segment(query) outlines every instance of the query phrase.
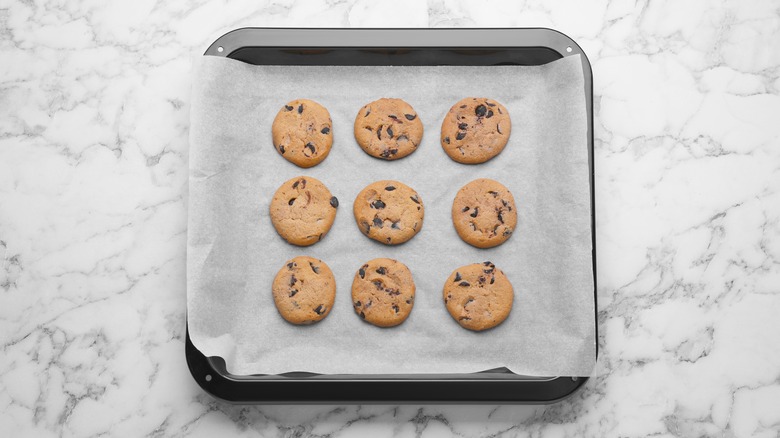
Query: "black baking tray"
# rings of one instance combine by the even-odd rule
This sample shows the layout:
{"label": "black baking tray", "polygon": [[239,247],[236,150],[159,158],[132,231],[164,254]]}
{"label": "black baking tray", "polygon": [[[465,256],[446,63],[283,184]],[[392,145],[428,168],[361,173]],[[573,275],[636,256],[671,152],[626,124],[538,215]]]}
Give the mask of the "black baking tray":
{"label": "black baking tray", "polygon": [[[498,65],[541,65],[567,56],[580,55],[585,81],[583,92],[586,98],[588,129],[588,151],[590,171],[591,225],[593,254],[594,304],[596,299],[596,255],[594,198],[592,75],[590,63],[581,48],[570,38],[559,32],[544,28],[500,29],[343,29],[241,28],[221,36],[205,52],[205,56],[222,56],[256,65]],[[222,357],[206,357],[193,345],[187,332],[185,349],[188,366],[197,383],[212,396],[234,403],[412,403],[553,403],[571,395],[584,385],[589,376],[559,376],[541,377],[517,375],[503,368],[468,374],[327,375],[297,372],[278,375],[234,375],[229,373]],[[594,312],[594,326],[597,331],[596,316]]]}

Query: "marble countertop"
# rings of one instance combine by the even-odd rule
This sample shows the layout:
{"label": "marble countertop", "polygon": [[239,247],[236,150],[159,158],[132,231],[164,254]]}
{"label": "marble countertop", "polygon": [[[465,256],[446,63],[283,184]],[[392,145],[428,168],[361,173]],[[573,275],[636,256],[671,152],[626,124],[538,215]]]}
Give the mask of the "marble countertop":
{"label": "marble countertop", "polygon": [[[368,0],[151,2],[26,2],[10,0],[0,6],[0,428],[11,436],[440,436],[778,436],[780,429],[780,59],[780,7],[777,2],[640,2],[617,0],[580,3],[445,0],[376,2]],[[445,27],[551,27],[576,39],[591,59],[594,75],[596,193],[597,199],[599,359],[593,376],[576,396],[552,406],[230,406],[204,394],[189,374],[183,354],[189,79],[192,60],[222,33],[243,26]]]}

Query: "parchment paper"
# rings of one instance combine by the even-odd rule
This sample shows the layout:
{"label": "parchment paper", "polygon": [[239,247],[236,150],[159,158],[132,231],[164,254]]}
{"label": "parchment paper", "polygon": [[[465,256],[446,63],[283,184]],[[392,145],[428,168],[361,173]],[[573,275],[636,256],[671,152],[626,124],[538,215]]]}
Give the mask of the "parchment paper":
{"label": "parchment paper", "polygon": [[[191,111],[188,251],[187,255],[188,327],[193,344],[207,356],[223,356],[230,372],[237,374],[274,374],[295,371],[335,374],[462,373],[504,367],[523,375],[589,375],[595,362],[594,313],[585,101],[580,61],[575,55],[540,67],[502,66],[482,67],[460,66],[357,67],[351,66],[253,66],[220,57],[203,56],[196,67]],[[444,115],[457,100],[470,96],[486,96],[502,102],[509,110],[513,124],[510,142],[500,156],[482,165],[465,165],[450,161],[439,145],[439,132]],[[503,270],[515,287],[514,307],[507,321],[494,329],[477,333],[462,329],[448,314],[441,298],[445,279],[458,266],[490,260]],[[519,212],[517,231],[504,245],[486,250],[470,247],[457,236],[450,217],[451,200],[463,184],[480,177],[497,179],[513,192]],[[352,203],[360,189],[379,179],[398,179],[417,190],[426,206],[423,230],[407,244],[386,247],[360,234],[352,214]],[[341,203],[334,224],[322,241],[306,249],[286,244],[273,229],[268,213],[270,199],[281,183],[297,175],[310,175],[324,182]],[[365,261],[379,257],[395,258],[411,269],[417,289],[414,309],[406,323],[388,330],[362,322],[351,307],[351,282],[356,271]],[[320,258],[332,268],[337,282],[336,303],[328,318],[313,326],[296,326],[284,322],[273,305],[271,281],[285,261],[300,254]],[[425,125],[422,145],[409,157],[389,163],[364,154],[353,138],[353,121],[361,105],[382,97],[399,97],[412,104]],[[315,168],[301,169],[278,156],[271,142],[271,124],[279,108],[294,98],[311,98],[327,107],[333,119],[334,145],[329,156]]]}

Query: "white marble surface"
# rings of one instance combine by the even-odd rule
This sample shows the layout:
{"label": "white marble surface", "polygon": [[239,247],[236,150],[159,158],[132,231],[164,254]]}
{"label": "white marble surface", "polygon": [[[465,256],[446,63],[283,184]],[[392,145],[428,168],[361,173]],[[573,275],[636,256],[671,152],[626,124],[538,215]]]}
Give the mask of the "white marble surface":
{"label": "white marble surface", "polygon": [[[0,11],[0,432],[4,436],[423,436],[679,436],[778,437],[780,427],[780,4],[776,1],[675,1],[515,2],[325,0],[319,1],[57,2],[1,0]],[[558,29],[578,40],[589,56],[594,70],[600,355],[594,377],[574,398],[552,406],[304,406],[236,407],[215,401],[201,391],[189,375],[183,357],[185,210],[190,61],[221,33],[243,26],[543,26]]]}

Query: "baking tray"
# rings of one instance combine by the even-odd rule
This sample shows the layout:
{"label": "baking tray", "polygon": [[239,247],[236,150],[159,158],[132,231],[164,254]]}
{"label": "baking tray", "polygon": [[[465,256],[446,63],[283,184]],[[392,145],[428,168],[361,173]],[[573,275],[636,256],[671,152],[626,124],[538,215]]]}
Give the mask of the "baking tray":
{"label": "baking tray", "polygon": [[[594,286],[593,296],[596,301],[596,256],[593,165],[592,71],[586,55],[573,40],[559,32],[544,28],[500,29],[339,29],[241,28],[221,36],[205,52],[205,56],[222,56],[255,65],[540,65],[568,56],[581,55],[588,124],[588,150],[590,177],[592,255]],[[208,393],[217,398],[236,403],[527,403],[553,403],[571,395],[584,385],[589,376],[558,376],[542,377],[517,375],[505,368],[467,374],[328,375],[298,372],[275,375],[233,375],[227,371],[224,359],[220,357],[206,357],[193,345],[187,331],[185,349],[188,366],[197,383]],[[594,312],[594,326],[597,331],[596,316]]]}

